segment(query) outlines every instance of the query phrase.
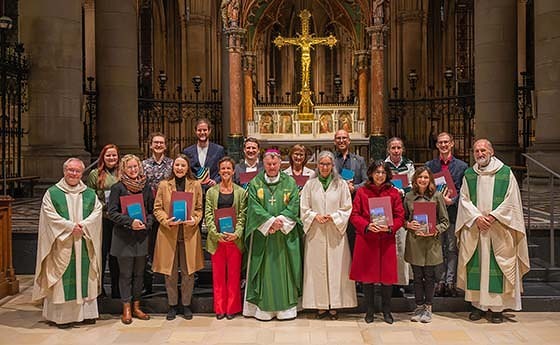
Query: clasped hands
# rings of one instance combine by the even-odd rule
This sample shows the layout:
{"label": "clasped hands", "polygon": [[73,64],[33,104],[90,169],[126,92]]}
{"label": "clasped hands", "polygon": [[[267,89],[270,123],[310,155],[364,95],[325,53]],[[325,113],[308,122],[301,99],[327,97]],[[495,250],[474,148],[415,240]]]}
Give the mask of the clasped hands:
{"label": "clasped hands", "polygon": [[279,230],[281,230],[284,224],[282,220],[277,218],[272,224],[269,229],[268,232],[268,234],[273,234],[277,232]]}
{"label": "clasped hands", "polygon": [[418,221],[414,220],[409,222],[405,222],[405,227],[410,230],[414,231],[417,236],[429,237],[434,236],[438,233],[437,232],[431,233],[425,233],[422,228],[422,226]]}
{"label": "clasped hands", "polygon": [[72,235],[79,238],[83,236],[83,229],[81,224],[76,223],[73,228],[72,231]]}
{"label": "clasped hands", "polygon": [[497,220],[496,219],[493,215],[488,215],[486,216],[480,216],[476,218],[476,223],[480,231],[483,232],[488,231],[493,223]]}
{"label": "clasped hands", "polygon": [[368,231],[377,233],[378,232],[389,232],[391,231],[387,225],[383,225],[372,223],[370,223],[367,228]]}
{"label": "clasped hands", "polygon": [[321,215],[317,214],[314,219],[316,221],[320,224],[324,224],[330,221],[333,221],[333,219],[331,215]]}
{"label": "clasped hands", "polygon": [[188,220],[183,221],[181,220],[176,220],[176,217],[172,217],[168,219],[168,227],[177,226],[181,224],[184,224],[188,226],[193,226],[195,223],[195,221],[193,217],[189,217],[191,218]]}

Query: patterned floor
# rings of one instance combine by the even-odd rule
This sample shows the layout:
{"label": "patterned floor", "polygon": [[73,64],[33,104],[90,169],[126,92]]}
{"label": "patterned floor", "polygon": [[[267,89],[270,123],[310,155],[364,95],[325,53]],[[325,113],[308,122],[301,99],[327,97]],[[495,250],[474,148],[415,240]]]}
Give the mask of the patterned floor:
{"label": "patterned floor", "polygon": [[508,315],[508,320],[502,324],[496,325],[483,320],[473,322],[467,321],[467,313],[435,313],[432,324],[410,323],[408,313],[394,314],[396,321],[392,326],[376,320],[373,324],[366,324],[360,314],[342,315],[338,321],[315,320],[312,314],[302,314],[295,320],[262,322],[241,317],[231,320],[217,320],[210,314],[196,314],[193,320],[189,321],[179,318],[173,321],[166,321],[164,315],[153,315],[150,321],[135,320],[130,326],[123,325],[117,315],[102,315],[96,325],[76,325],[73,329],[61,330],[49,325],[42,320],[40,306],[31,302],[31,276],[20,277],[22,294],[0,300],[0,344],[83,345],[93,345],[114,344],[123,345],[136,344],[290,344],[446,344],[450,345],[461,344],[534,344],[545,345],[560,344],[560,313],[535,313],[521,312]]}

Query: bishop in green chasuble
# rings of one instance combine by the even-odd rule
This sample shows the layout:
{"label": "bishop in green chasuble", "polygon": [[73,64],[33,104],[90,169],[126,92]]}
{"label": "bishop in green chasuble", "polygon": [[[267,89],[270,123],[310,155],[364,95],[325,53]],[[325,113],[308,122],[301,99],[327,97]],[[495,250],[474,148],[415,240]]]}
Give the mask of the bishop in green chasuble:
{"label": "bishop in green chasuble", "polygon": [[65,177],[48,189],[43,198],[40,213],[38,236],[38,248],[32,300],[43,301],[43,316],[60,326],[98,317],[97,302],[101,281],[100,263],[101,243],[101,224],[102,206],[94,191],[86,186],[81,180],[84,165],[80,160],[73,158],[65,163],[64,173]]}
{"label": "bishop in green chasuble", "polygon": [[491,144],[484,138],[475,143],[474,147],[476,163],[473,167],[466,170],[459,200],[456,233],[459,251],[457,286],[465,291],[465,300],[471,302],[474,307],[483,311],[501,312],[506,309],[521,310],[522,277],[529,271],[529,263],[527,241],[519,188],[511,169],[493,155]]}
{"label": "bishop in green chasuble", "polygon": [[247,219],[245,235],[245,242],[248,249],[246,286],[243,312],[244,316],[254,317],[260,320],[269,320],[275,317],[279,319],[291,319],[297,317],[297,306],[302,293],[302,239],[303,233],[299,213],[299,190],[293,178],[280,171],[280,154],[274,150],[270,150],[265,153],[263,160],[265,171],[261,172],[248,184],[248,196]]}

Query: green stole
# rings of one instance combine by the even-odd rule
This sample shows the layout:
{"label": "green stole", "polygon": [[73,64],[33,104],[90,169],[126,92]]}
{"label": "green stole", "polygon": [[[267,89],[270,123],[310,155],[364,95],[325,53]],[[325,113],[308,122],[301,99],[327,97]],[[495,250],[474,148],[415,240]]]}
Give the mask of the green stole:
{"label": "green stole", "polygon": [[[504,200],[509,184],[510,175],[511,169],[505,165],[498,170],[495,176],[492,204],[492,210],[495,210]],[[479,251],[478,246],[466,266],[467,276],[467,289],[480,291],[481,270],[480,263]],[[489,292],[496,293],[503,293],[503,274],[497,262],[491,245],[490,252],[489,275]],[[472,168],[468,168],[464,174],[467,184],[471,201],[475,205],[477,205],[477,175]]]}
{"label": "green stole", "polygon": [[[62,276],[64,294],[65,296],[65,301],[76,300],[76,261],[74,245],[72,245],[72,251],[69,263],[67,268]],[[57,213],[66,220],[69,220],[69,212],[65,192],[63,191],[55,185],[49,188],[50,197]],[[88,279],[90,263],[86,242],[87,241],[81,241],[82,245],[81,266],[82,297],[88,297]],[[92,189],[88,188],[82,193],[83,213],[83,217],[84,219],[88,217],[94,209],[96,196],[95,192]]]}

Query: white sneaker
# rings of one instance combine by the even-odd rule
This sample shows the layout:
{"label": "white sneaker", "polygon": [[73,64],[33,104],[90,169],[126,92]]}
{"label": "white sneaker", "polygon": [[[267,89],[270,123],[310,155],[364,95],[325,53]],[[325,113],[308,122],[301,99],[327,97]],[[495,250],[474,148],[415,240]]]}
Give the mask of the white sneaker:
{"label": "white sneaker", "polygon": [[413,312],[413,316],[411,317],[411,321],[416,322],[420,322],[421,318],[422,315],[425,309],[425,306],[423,305],[417,305],[414,311]]}
{"label": "white sneaker", "polygon": [[426,305],[425,309],[421,315],[420,320],[420,322],[425,323],[430,323],[432,320],[432,306]]}

